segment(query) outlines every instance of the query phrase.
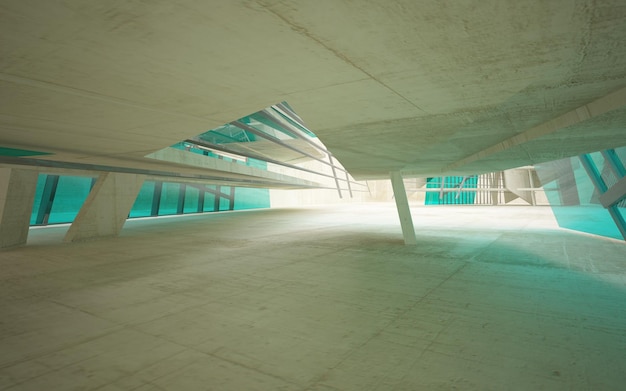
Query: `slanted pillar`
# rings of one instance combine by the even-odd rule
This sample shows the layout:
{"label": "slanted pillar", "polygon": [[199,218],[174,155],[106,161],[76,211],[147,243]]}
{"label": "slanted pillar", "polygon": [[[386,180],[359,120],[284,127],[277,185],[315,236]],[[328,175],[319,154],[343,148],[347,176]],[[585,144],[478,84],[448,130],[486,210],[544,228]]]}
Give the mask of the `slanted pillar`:
{"label": "slanted pillar", "polygon": [[15,246],[25,244],[27,240],[32,209],[38,177],[38,172],[31,170],[8,168],[0,168],[0,248]]}
{"label": "slanted pillar", "polygon": [[416,236],[409,207],[408,200],[402,176],[400,172],[391,172],[390,174],[392,187],[400,221],[404,239],[405,245],[416,245],[417,243]]}
{"label": "slanted pillar", "polygon": [[117,173],[102,173],[97,180],[66,235],[64,241],[71,242],[94,238],[117,236],[121,230],[125,222],[145,179],[144,175]]}

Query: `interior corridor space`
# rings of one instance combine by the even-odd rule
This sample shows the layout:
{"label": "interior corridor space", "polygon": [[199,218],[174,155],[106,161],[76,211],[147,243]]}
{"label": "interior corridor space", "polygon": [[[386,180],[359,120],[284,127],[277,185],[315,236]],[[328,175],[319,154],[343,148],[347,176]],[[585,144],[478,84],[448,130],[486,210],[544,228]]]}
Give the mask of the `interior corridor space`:
{"label": "interior corridor space", "polygon": [[395,206],[387,203],[324,207],[258,210],[128,221],[120,237],[69,244],[61,242],[68,226],[31,228],[28,245],[0,251],[0,390],[138,390],[282,390],[286,391],[391,390],[623,390],[626,383],[626,246],[623,242],[558,228],[548,207],[411,207],[419,244],[405,247]]}

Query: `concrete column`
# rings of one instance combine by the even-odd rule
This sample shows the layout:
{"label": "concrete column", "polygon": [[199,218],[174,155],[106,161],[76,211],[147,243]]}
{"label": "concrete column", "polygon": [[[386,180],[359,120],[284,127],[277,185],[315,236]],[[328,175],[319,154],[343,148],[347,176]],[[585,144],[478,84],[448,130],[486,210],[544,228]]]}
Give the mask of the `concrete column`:
{"label": "concrete column", "polygon": [[[491,174],[487,174],[491,177],[491,182],[489,186],[493,189],[496,189],[500,187],[500,184],[501,172],[495,172]],[[490,192],[491,198],[491,204],[495,206],[499,204],[499,192],[500,191],[496,190]]]}
{"label": "concrete column", "polygon": [[25,244],[27,240],[31,214],[36,188],[38,176],[38,171],[30,170],[7,168],[0,168],[0,248],[8,247]]}
{"label": "concrete column", "polygon": [[[528,188],[532,187],[530,182],[529,169],[512,169],[503,171],[504,179],[504,185],[507,190],[514,195],[522,199],[532,205],[534,205],[533,199],[532,195],[533,195],[532,191],[524,190],[518,190],[524,188]],[[509,199],[507,202],[511,200]]]}
{"label": "concrete column", "polygon": [[64,241],[71,242],[93,238],[117,236],[121,230],[133,205],[145,178],[143,175],[116,173],[105,173],[100,175],[91,191],[65,236]]}
{"label": "concrete column", "polygon": [[390,174],[392,187],[400,221],[404,238],[405,245],[416,245],[417,243],[415,231],[413,224],[405,188],[402,176],[400,172],[391,172]]}

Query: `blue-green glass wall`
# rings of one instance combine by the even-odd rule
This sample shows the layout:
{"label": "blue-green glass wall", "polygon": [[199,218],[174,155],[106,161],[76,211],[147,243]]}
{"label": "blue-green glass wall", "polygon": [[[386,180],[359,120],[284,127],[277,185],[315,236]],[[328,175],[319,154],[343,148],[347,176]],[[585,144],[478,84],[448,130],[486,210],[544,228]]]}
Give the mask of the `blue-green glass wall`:
{"label": "blue-green glass wall", "polygon": [[[623,239],[615,223],[607,210],[600,204],[598,192],[578,157],[573,157],[534,166],[537,172],[558,224],[564,228],[619,239]],[[610,187],[617,181],[608,164],[600,152],[589,154],[592,163],[601,175],[606,184]],[[615,150],[618,158],[622,164],[626,163],[626,146]],[[625,204],[623,200],[618,207],[624,217],[626,211]]]}
{"label": "blue-green glass wall", "polygon": [[234,187],[234,202],[231,197],[231,187],[227,186],[166,183],[162,183],[160,193],[154,190],[160,186],[154,182],[145,182],[130,213],[130,217],[144,217],[151,216],[156,210],[156,216],[179,214],[181,206],[184,214],[190,213],[251,209],[270,207],[270,197],[268,189]]}
{"label": "blue-green glass wall", "polygon": [[216,194],[215,194],[217,186],[206,186],[206,188],[211,191],[209,191],[205,192],[204,199],[203,211],[206,212],[210,212],[215,211],[214,205],[215,205]]}
{"label": "blue-green glass wall", "polygon": [[[226,186],[170,183],[165,182],[145,181],[129,214],[129,218],[145,217],[206,212],[237,210],[270,207],[269,189],[244,188],[234,188],[231,194],[231,187]],[[60,176],[53,192],[50,192],[49,180],[51,176],[43,174],[39,176],[30,221],[31,225],[71,223],[78,213],[88,195],[95,178],[88,177]],[[46,193],[46,185],[47,181],[49,187]],[[46,209],[48,212],[44,219]]]}
{"label": "blue-green glass wall", "polygon": [[47,181],[49,176],[44,174],[39,174],[34,201],[30,220],[31,226],[37,224],[38,216],[40,221],[45,217],[44,224],[52,224],[65,223],[73,221],[89,193],[94,179],[90,177],[68,176],[59,176],[52,199],[50,199],[50,194],[45,191]]}
{"label": "blue-green glass wall", "polygon": [[84,177],[60,176],[54,200],[48,222],[49,224],[62,223],[74,220],[91,189],[92,182],[92,178]]}
{"label": "blue-green glass wall", "polygon": [[198,213],[199,189],[192,187],[186,186],[185,191],[183,213]]}
{"label": "blue-green glass wall", "polygon": [[[425,200],[425,205],[441,205],[464,204],[474,204],[476,193],[472,191],[471,192],[463,191],[454,191],[444,192],[442,198],[440,192],[430,191],[426,193]],[[435,177],[427,179],[427,189],[441,189],[442,179],[443,181],[444,189],[459,189],[462,182],[463,184],[463,188],[476,188],[478,177],[476,176],[467,177],[464,183],[463,182],[464,176],[448,176],[446,177]]]}
{"label": "blue-green glass wall", "polygon": [[37,217],[41,206],[43,193],[47,175],[41,175],[41,173],[38,177],[35,196],[30,221],[30,225],[35,225],[37,221]]}
{"label": "blue-green glass wall", "polygon": [[[223,196],[221,197],[220,198],[219,209],[220,211],[224,211],[229,210],[230,206],[230,199],[227,198]],[[222,194],[227,195],[231,194],[230,193],[230,187],[228,186],[222,186],[221,189]]]}
{"label": "blue-green glass wall", "polygon": [[153,207],[153,202],[155,186],[155,182],[151,181],[145,181],[139,193],[131,210],[129,217],[133,218],[138,217],[147,217],[151,216],[151,212]]}
{"label": "blue-green glass wall", "polygon": [[160,201],[158,215],[170,215],[177,214],[177,210],[179,195],[179,183],[163,183],[162,188]]}

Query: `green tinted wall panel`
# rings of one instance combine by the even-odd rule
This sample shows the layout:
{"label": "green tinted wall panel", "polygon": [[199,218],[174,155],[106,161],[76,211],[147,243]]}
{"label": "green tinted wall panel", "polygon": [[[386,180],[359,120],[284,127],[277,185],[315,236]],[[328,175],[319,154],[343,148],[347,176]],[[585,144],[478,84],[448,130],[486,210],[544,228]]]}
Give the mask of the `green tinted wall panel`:
{"label": "green tinted wall panel", "polygon": [[145,181],[140,190],[133,206],[130,212],[130,217],[147,217],[151,215],[152,205],[153,200],[155,183],[152,181]]}
{"label": "green tinted wall panel", "polygon": [[17,149],[4,147],[0,147],[0,156],[5,156],[18,157],[27,156],[50,155],[51,153],[37,151]]}
{"label": "green tinted wall panel", "polygon": [[553,212],[560,227],[587,233],[613,238],[618,239],[622,239],[621,235],[607,210],[600,206],[589,205],[571,206],[557,206],[552,207]]}
{"label": "green tinted wall panel", "polygon": [[[230,202],[228,198],[222,197],[220,198],[219,207],[219,211],[225,211],[229,210]],[[230,187],[228,186],[221,186],[220,190],[222,194],[226,195],[230,194]]]}
{"label": "green tinted wall panel", "polygon": [[235,202],[234,209],[237,210],[251,209],[262,208],[270,208],[270,194],[269,189],[243,188],[238,187],[235,191]]}
{"label": "green tinted wall panel", "polygon": [[460,189],[461,191],[448,191],[444,192],[442,197],[440,192],[434,191],[427,192],[425,198],[425,205],[437,205],[468,204],[474,204],[476,193],[472,191],[473,192],[462,191],[461,185],[462,183],[463,188],[476,188],[477,186],[478,176],[473,176],[467,177],[463,182],[464,176],[448,176],[446,177],[435,177],[427,179],[427,189],[441,189],[442,178],[443,180],[443,189]]}
{"label": "green tinted wall panel", "polygon": [[198,206],[199,190],[193,187],[187,186],[186,189],[185,194],[184,209],[184,213],[198,213]]}
{"label": "green tinted wall panel", "polygon": [[159,208],[159,215],[169,215],[176,214],[177,212],[179,193],[180,186],[176,183],[163,183],[160,203]]}
{"label": "green tinted wall panel", "polygon": [[43,174],[39,174],[37,183],[36,188],[35,199],[34,197],[33,207],[31,212],[30,225],[35,225],[42,199],[43,192],[47,176],[47,175]]}
{"label": "green tinted wall panel", "polygon": [[60,176],[56,192],[48,222],[49,224],[62,223],[69,223],[73,221],[82,206],[90,191],[92,183],[92,178],[88,177]]}
{"label": "green tinted wall panel", "polygon": [[[49,191],[49,196],[54,196],[51,203],[47,203],[51,208],[49,219],[38,224],[68,223],[72,222],[82,206],[90,191],[94,179],[90,177],[60,176],[43,175],[39,175],[30,221],[31,225],[36,225],[44,196],[46,184],[53,177],[58,178],[58,184],[55,191]],[[203,187],[211,191],[203,191],[196,185],[189,184],[183,186],[184,195],[183,213],[197,213],[200,205],[201,212],[210,212],[217,211],[215,207],[216,193],[219,188],[218,209],[222,211],[230,210],[231,204],[231,191],[234,190],[234,209],[266,208],[270,206],[268,189],[233,188],[226,186],[210,185]],[[181,191],[181,185],[177,183],[170,183],[146,181],[141,188],[128,216],[132,218],[155,216],[158,208],[158,215],[172,215],[178,213]],[[160,198],[155,198],[157,187],[161,189]],[[204,202],[199,203],[200,196]]]}
{"label": "green tinted wall panel", "polygon": [[215,195],[211,193],[205,191],[204,196],[204,204],[203,211],[206,212],[213,212],[214,210]]}
{"label": "green tinted wall panel", "polygon": [[[544,163],[535,166],[537,172],[555,217],[560,227],[597,235],[619,239],[623,239],[608,210],[599,203],[599,194],[589,176],[582,165],[579,157],[573,157],[556,161]],[[610,170],[601,153],[597,152],[590,154],[591,163],[606,181]],[[623,153],[625,148],[621,148],[616,151]],[[623,208],[619,208],[624,216]]]}

